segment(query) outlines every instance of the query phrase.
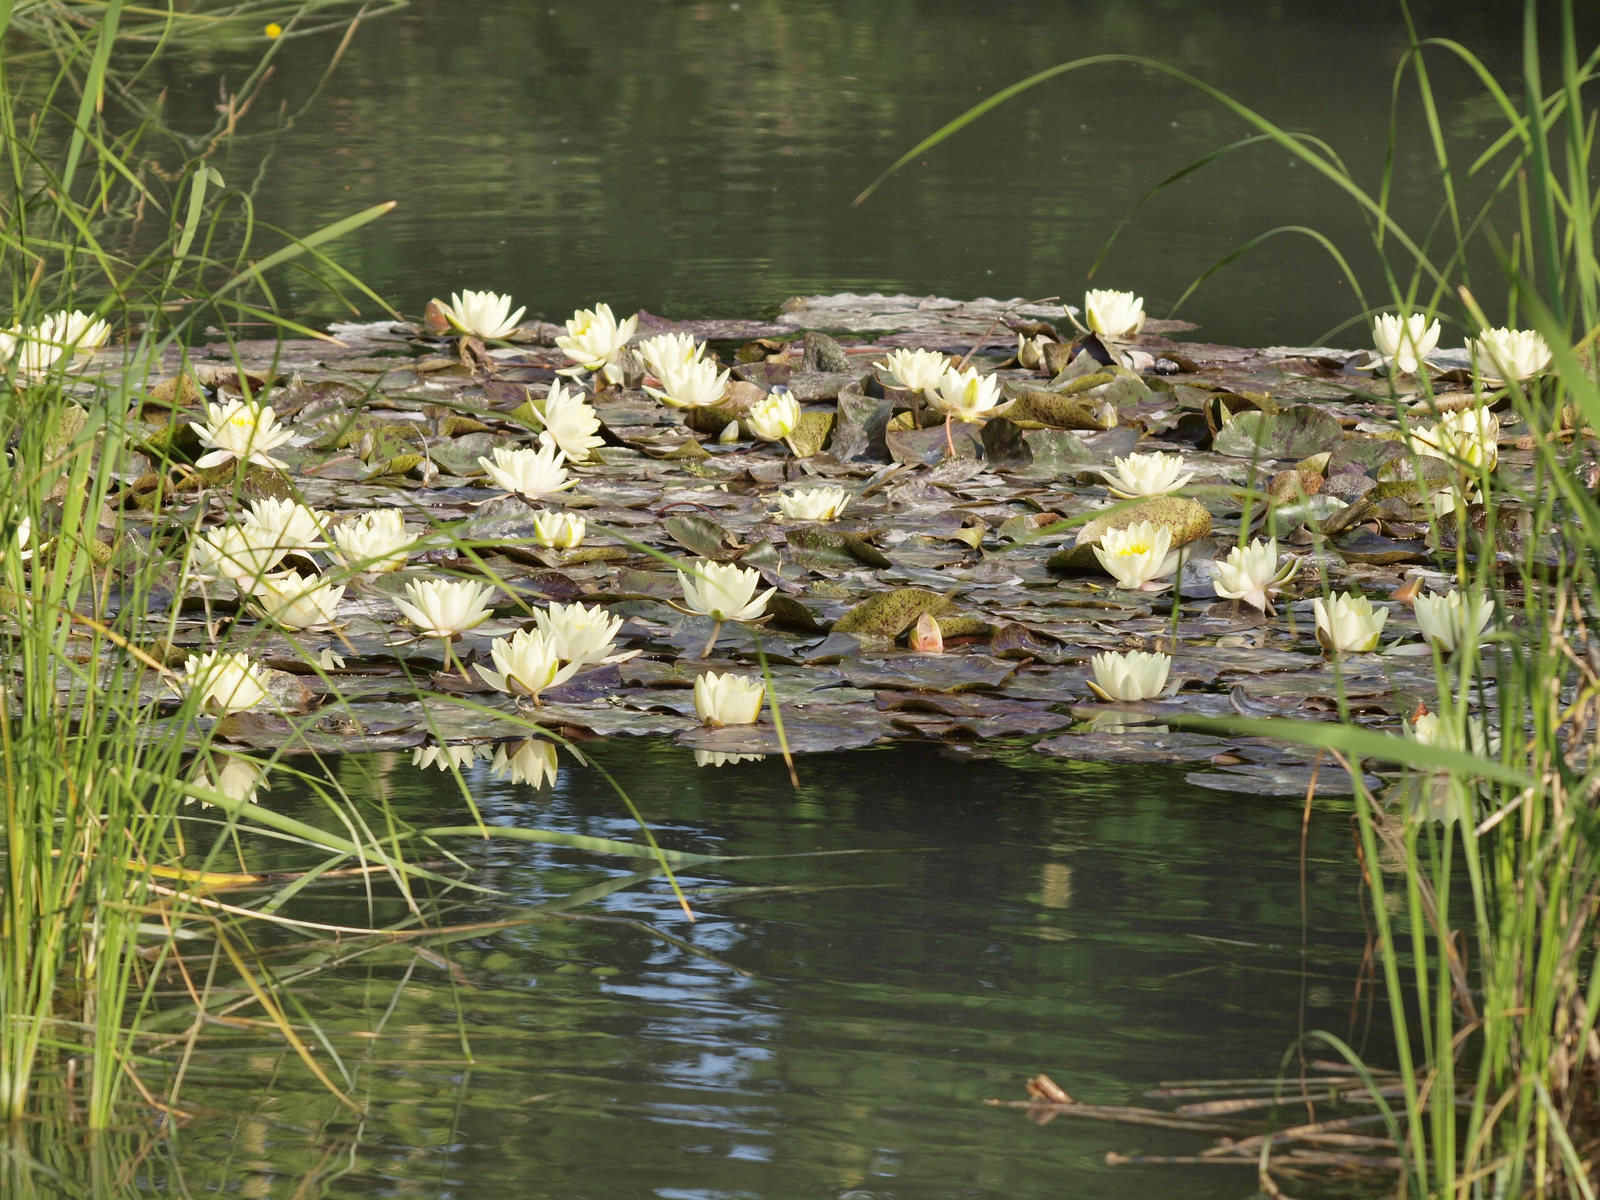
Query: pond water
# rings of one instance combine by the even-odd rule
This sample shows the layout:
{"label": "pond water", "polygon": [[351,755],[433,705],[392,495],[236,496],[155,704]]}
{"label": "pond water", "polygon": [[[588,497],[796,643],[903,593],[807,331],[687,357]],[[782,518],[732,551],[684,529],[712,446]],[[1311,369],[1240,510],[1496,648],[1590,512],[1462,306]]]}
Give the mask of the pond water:
{"label": "pond water", "polygon": [[[1386,0],[1323,4],[1204,0],[853,3],[848,0],[541,0],[535,5],[416,0],[405,9],[364,23],[324,91],[285,133],[273,133],[281,106],[298,113],[316,90],[335,38],[289,44],[236,140],[215,159],[232,185],[251,187],[266,218],[306,231],[379,201],[398,200],[398,210],[341,248],[344,264],[407,313],[460,286],[508,291],[550,320],[598,300],[675,317],[758,315],[796,294],[860,291],[1074,298],[1115,223],[1167,174],[1248,133],[1240,121],[1178,81],[1131,65],[1104,66],[1054,81],[1021,96],[911,166],[859,209],[850,201],[887,165],[965,107],[1032,72],[1087,54],[1123,53],[1156,57],[1226,90],[1287,128],[1327,138],[1369,189],[1379,186],[1393,70],[1407,42],[1399,5]],[[1353,204],[1279,149],[1260,145],[1205,170],[1143,209],[1101,269],[1095,285],[1138,289],[1159,317],[1210,264],[1260,232],[1293,222],[1327,232],[1375,285],[1367,231]],[[1283,235],[1221,273],[1182,309],[1207,338],[1232,345],[1312,345],[1359,310],[1329,257],[1304,237]],[[1411,6],[1423,33],[1460,39],[1508,81],[1519,65],[1521,5],[1495,0],[1424,2]],[[250,53],[171,54],[146,75],[179,127],[210,128],[221,76],[238,81],[256,60]],[[1439,54],[1430,71],[1453,150],[1470,162],[1500,130],[1498,111],[1468,74]],[[1396,212],[1425,226],[1438,200],[1421,107],[1409,78],[1401,106]],[[285,306],[335,316],[339,311],[301,277],[283,278]]]}
{"label": "pond water", "polygon": [[[1249,1167],[1104,1166],[1105,1152],[1197,1153],[1208,1137],[1062,1118],[1040,1129],[1021,1111],[983,1106],[984,1098],[1022,1099],[1024,1078],[1043,1069],[1083,1102],[1135,1104],[1156,1081],[1275,1074],[1300,1025],[1348,1034],[1362,940],[1347,811],[1321,800],[1308,842],[1308,950],[1302,964],[1298,801],[1201,791],[1183,785],[1181,768],[1133,768],[1051,761],[1020,747],[975,753],[918,746],[802,758],[798,793],[776,759],[697,769],[687,749],[639,741],[585,746],[633,795],[668,848],[761,857],[682,872],[699,919],[690,927],[660,881],[645,880],[573,912],[651,922],[707,955],[701,958],[628,925],[553,919],[455,943],[453,971],[402,946],[332,970],[300,993],[356,1081],[351,1090],[371,1114],[358,1126],[259,1031],[208,1030],[185,1087],[186,1105],[202,1113],[130,1171],[163,1195],[474,1197],[799,1197],[1238,1196],[1254,1191]],[[628,839],[637,835],[599,771],[568,765],[545,792],[466,773],[486,820]],[[625,876],[617,861],[527,844],[465,848],[475,881],[506,892],[503,900],[453,913],[460,924]],[[421,823],[467,818],[453,778],[392,755],[344,763],[347,785],[384,788],[400,816]],[[360,886],[322,885],[284,911],[307,920],[365,923],[368,903]],[[312,818],[312,805],[280,785],[273,807]]]}
{"label": "pond water", "polygon": [[[403,946],[325,970],[302,991],[369,1113],[357,1124],[260,1027],[210,1032],[187,1070],[192,1120],[158,1140],[133,1132],[117,1180],[164,1195],[500,1197],[807,1197],[1238,1196],[1254,1191],[1249,1168],[1106,1167],[1105,1152],[1189,1154],[1206,1143],[1193,1135],[1062,1119],[1043,1127],[984,1098],[1022,1099],[1024,1079],[1045,1070],[1081,1101],[1134,1104],[1157,1081],[1274,1074],[1301,1029],[1382,1040],[1352,1001],[1365,939],[1347,809],[1320,800],[1307,836],[1307,907],[1302,908],[1298,801],[1194,789],[1182,770],[1055,762],[1026,749],[897,748],[803,757],[799,792],[774,760],[700,769],[686,748],[639,739],[585,747],[622,782],[667,847],[752,858],[682,872],[699,919],[690,926],[660,879],[646,877],[561,915],[456,942],[449,963]],[[849,200],[897,155],[976,99],[1053,62],[1100,51],[1151,54],[1216,83],[1288,126],[1327,137],[1374,184],[1403,26],[1390,3],[883,3],[543,0],[537,5],[422,0],[362,26],[330,81],[290,129],[263,115],[214,161],[277,224],[306,231],[382,199],[401,207],[338,250],[344,264],[408,314],[460,286],[502,289],[550,319],[597,300],[678,317],[763,315],[790,295],[841,290],[1073,298],[1114,223],[1162,176],[1243,133],[1233,120],[1171,79],[1124,65],[1048,85],[938,149],[858,209]],[[1151,203],[1119,243],[1095,282],[1140,290],[1159,317],[1209,263],[1263,229],[1296,220],[1357,248],[1364,231],[1351,206],[1276,150],[1260,146]],[[1308,241],[1281,239],[1227,271],[1181,312],[1217,342],[1309,344],[1354,314],[1350,290]],[[457,924],[625,879],[627,866],[571,851],[501,842],[462,851],[477,881],[504,894],[451,912]],[[625,839],[636,832],[599,772],[571,766],[542,794],[467,773],[484,818]],[[453,778],[383,757],[348,760],[353,788],[385,787],[399,814],[423,826],[468,819]],[[221,51],[171,53],[148,72],[178,124],[209,124],[220,75],[238,78],[252,58]],[[1516,54],[1515,5],[1443,3],[1413,7],[1425,30],[1463,39],[1503,72]],[[310,920],[362,924],[401,913],[394,896],[345,883],[309,888],[285,912]],[[332,44],[289,46],[255,112],[297,111],[314,93]],[[1440,69],[1435,79],[1452,144],[1481,148],[1497,117],[1460,72]],[[1399,207],[1431,213],[1417,112],[1404,110]],[[302,280],[285,276],[280,302],[308,318],[344,315]],[[44,1153],[68,1178],[59,1195],[80,1195],[75,1155]],[[309,801],[280,786],[272,805],[310,818]],[[649,921],[695,950],[664,942],[630,921]]]}

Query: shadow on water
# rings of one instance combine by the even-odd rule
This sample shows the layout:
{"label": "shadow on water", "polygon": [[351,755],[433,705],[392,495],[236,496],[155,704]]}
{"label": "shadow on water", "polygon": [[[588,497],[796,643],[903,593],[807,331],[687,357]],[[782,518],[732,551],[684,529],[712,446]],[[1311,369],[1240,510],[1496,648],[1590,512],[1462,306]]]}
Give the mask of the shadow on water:
{"label": "shadow on water", "polygon": [[[370,1115],[358,1125],[259,1029],[207,1028],[188,1071],[188,1121],[143,1152],[124,1147],[119,1176],[164,1195],[581,1197],[831,1196],[1237,1195],[1254,1185],[1249,1169],[1106,1168],[1104,1152],[1194,1153],[1203,1143],[1192,1135],[1064,1120],[1038,1129],[1020,1112],[983,1107],[985,1097],[1020,1098],[1025,1077],[1044,1069],[1082,1101],[1133,1104],[1154,1081],[1275,1073],[1300,1019],[1299,802],[1195,790],[1178,770],[1069,764],[1002,747],[996,757],[911,746],[805,758],[798,795],[778,760],[697,769],[687,749],[635,740],[586,746],[633,794],[667,847],[752,858],[683,874],[700,919],[689,926],[661,881],[648,878],[556,918],[431,950],[394,946],[331,970],[296,991],[340,1057]],[[1305,1024],[1347,1032],[1361,938],[1347,814],[1331,805],[1311,827]],[[466,774],[487,819],[622,839],[634,835],[598,772],[569,765],[546,792],[494,781],[481,766]],[[562,849],[500,841],[466,848],[475,878],[523,907],[628,875],[627,866]],[[466,815],[453,779],[394,755],[347,761],[344,769],[386,788],[400,814],[419,823]],[[340,882],[304,892],[284,913],[332,923],[367,920],[365,888]],[[337,949],[294,950],[291,935],[273,959],[280,971],[325,960]],[[701,958],[616,919],[650,922],[704,952]],[[310,802],[279,787],[274,806],[308,815]],[[454,913],[457,922],[505,911],[488,903]],[[83,1194],[33,1179],[38,1196]]]}

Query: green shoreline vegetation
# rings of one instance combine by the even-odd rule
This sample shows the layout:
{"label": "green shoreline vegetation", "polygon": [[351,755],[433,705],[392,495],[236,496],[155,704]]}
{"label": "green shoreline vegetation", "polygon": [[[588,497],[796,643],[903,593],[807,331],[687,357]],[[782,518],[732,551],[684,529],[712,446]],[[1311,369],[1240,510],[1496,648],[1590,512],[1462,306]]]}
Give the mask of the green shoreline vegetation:
{"label": "green shoreline vegetation", "polygon": [[[1284,1061],[1286,1096],[1311,1053],[1333,1052],[1370,1091],[1401,1196],[1593,1196],[1600,1127],[1595,1091],[1600,657],[1591,639],[1600,535],[1592,430],[1600,429],[1600,274],[1591,179],[1595,54],[1580,58],[1570,0],[1559,5],[1560,77],[1545,84],[1538,7],[1528,0],[1522,97],[1515,98],[1460,44],[1414,38],[1394,81],[1420,89],[1444,202],[1431,229],[1408,232],[1389,218],[1392,170],[1365,191],[1329,147],[1282,129],[1200,80],[1184,79],[1250,129],[1319,174],[1365,212],[1385,273],[1382,303],[1346,273],[1378,353],[1251,352],[1176,343],[1132,293],[1093,289],[1081,306],[994,304],[962,332],[872,343],[826,306],[883,297],[797,299],[777,322],[642,327],[599,303],[559,327],[523,320],[510,296],[462,291],[409,323],[338,264],[332,247],[394,207],[377,204],[301,237],[268,228],[208,160],[287,38],[345,31],[389,5],[255,3],[165,14],[114,1],[0,8],[0,124],[9,166],[0,267],[10,298],[0,418],[8,453],[0,486],[0,658],[13,686],[0,737],[5,787],[0,946],[0,1122],[69,1118],[93,1131],[188,1117],[188,1065],[207,1024],[251,1009],[340,1106],[361,1113],[349,1070],[309,1004],[323,962],[286,968],[258,943],[269,925],[360,953],[413,941],[446,963],[454,940],[542,920],[615,888],[660,878],[694,920],[676,870],[717,860],[661,846],[620,782],[616,802],[640,830],[630,843],[481,821],[465,772],[477,762],[536,790],[585,757],[588,737],[670,732],[711,768],[780,753],[797,781],[806,751],[866,746],[889,736],[1039,737],[1038,754],[1115,761],[1159,733],[1172,761],[1215,759],[1297,783],[1309,816],[1324,773],[1347,773],[1393,1043],[1379,1072],[1333,1032],[1310,1032]],[[134,100],[131,124],[104,111],[138,71],[121,57],[175,39],[263,40],[264,55],[207,140],[180,140]],[[634,859],[633,875],[539,908],[499,908],[459,848],[494,837]],[[1505,134],[1466,167],[1451,160],[1426,73],[1438,55],[1466,64],[1504,115]],[[473,822],[416,828],[390,806],[381,772],[337,756],[355,749],[411,750],[413,766],[449,773]],[[271,282],[289,270],[393,318],[316,330],[279,311]],[[900,158],[890,174],[1016,94],[1073,70],[1159,62],[1112,54],[1062,64],[990,97]],[[294,902],[338,877],[368,880],[370,924],[319,922]],[[317,823],[281,815],[259,794],[292,778],[320,807]],[[1012,587],[1095,615],[1025,612]],[[1477,245],[1493,247],[1502,279],[1467,276]],[[1306,690],[1255,693],[1249,680],[1281,670]],[[25,1151],[0,1149],[19,1189],[35,1174]],[[1261,1187],[1276,1194],[1270,1136],[1259,1141]],[[1243,362],[1283,384],[1275,396],[1251,390]],[[250,323],[270,325],[272,338],[207,340]],[[1462,331],[1465,353],[1440,351],[1441,320]],[[1329,700],[1337,720],[1309,719],[1304,699]],[[903,515],[898,543],[869,518]],[[1503,290],[1505,329],[1483,310]],[[1481,208],[1458,198],[1488,178]]]}

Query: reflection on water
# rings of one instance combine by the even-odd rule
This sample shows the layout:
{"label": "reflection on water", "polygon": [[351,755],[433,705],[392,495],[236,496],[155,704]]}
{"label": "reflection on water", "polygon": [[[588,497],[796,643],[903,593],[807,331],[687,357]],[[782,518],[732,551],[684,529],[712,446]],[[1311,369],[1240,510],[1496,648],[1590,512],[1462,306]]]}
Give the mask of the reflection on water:
{"label": "reflection on water", "polygon": [[[1223,88],[1290,129],[1326,137],[1369,188],[1378,188],[1393,70],[1407,44],[1398,3],[1284,4],[1263,0],[1004,0],[989,3],[823,0],[541,0],[535,5],[416,0],[406,10],[364,23],[320,99],[281,137],[267,137],[282,103],[297,113],[317,86],[336,40],[290,44],[236,140],[216,160],[231,184],[254,187],[262,215],[305,230],[385,199],[401,207],[342,247],[342,261],[409,314],[462,286],[510,291],[533,312],[559,318],[596,300],[678,316],[756,313],[795,293],[887,290],[962,296],[1077,296],[1106,237],[1137,199],[1172,171],[1248,133],[1240,121],[1176,81],[1129,65],[1095,68],[1029,92],[926,156],[858,210],[849,201],[892,160],[965,107],[1032,72],[1089,53],[1152,55]],[[1261,144],[1204,171],[1142,210],[1095,282],[1139,290],[1160,317],[1206,267],[1249,238],[1291,222],[1330,233],[1374,282],[1365,227],[1355,207],[1280,150]],[[1307,239],[1284,235],[1222,274],[1184,310],[1215,341],[1304,345],[1355,314],[1357,307],[1330,260]],[[1461,39],[1515,86],[1521,6],[1496,0],[1413,3],[1421,33]],[[252,58],[171,53],[145,79],[183,128],[210,128],[221,74],[239,80]],[[1445,132],[1469,163],[1501,128],[1499,113],[1463,70],[1440,58],[1431,70]],[[1421,108],[1407,86],[1395,204],[1425,225],[1437,201]],[[338,313],[303,277],[284,277],[284,304]]]}
{"label": "reflection on water", "polygon": [[[632,794],[668,848],[742,857],[680,872],[699,919],[690,926],[656,872],[559,848],[499,840],[453,846],[510,903],[467,901],[447,915],[458,926],[587,890],[594,899],[503,930],[367,952],[322,972],[299,993],[369,1115],[360,1123],[321,1093],[297,1060],[258,1028],[208,1027],[189,1067],[184,1107],[198,1114],[144,1156],[128,1177],[152,1186],[257,1196],[580,1197],[971,1197],[1241,1195],[1244,1173],[1104,1167],[1106,1150],[1184,1153],[1200,1148],[1192,1135],[1059,1120],[1041,1130],[1018,1112],[982,1106],[985,1097],[1021,1098],[1024,1077],[1044,1069],[1080,1100],[1134,1103],[1154,1081],[1275,1072],[1300,1023],[1347,1033],[1360,930],[1346,812],[1318,812],[1310,836],[1310,954],[1301,976],[1298,803],[1188,789],[1179,771],[1056,762],[1020,749],[996,758],[913,746],[803,758],[798,794],[779,760],[739,762],[701,771],[689,749],[638,740],[584,746]],[[633,841],[637,836],[599,771],[575,765],[564,750],[558,774],[538,791],[479,756],[463,773],[486,820]],[[400,815],[422,826],[468,820],[455,779],[392,754],[342,763],[347,788],[386,788]],[[308,887],[283,913],[333,924],[370,919],[365,884],[338,882]],[[325,965],[333,950],[296,948],[297,933],[274,960],[280,971]],[[316,805],[284,781],[270,797],[278,810],[309,818]],[[379,895],[380,919],[401,912]]]}

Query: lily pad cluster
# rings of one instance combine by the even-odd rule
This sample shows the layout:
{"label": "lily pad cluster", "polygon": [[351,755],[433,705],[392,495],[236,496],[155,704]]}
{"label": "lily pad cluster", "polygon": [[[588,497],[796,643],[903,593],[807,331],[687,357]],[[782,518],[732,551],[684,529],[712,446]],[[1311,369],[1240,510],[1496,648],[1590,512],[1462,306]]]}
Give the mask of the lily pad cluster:
{"label": "lily pad cluster", "polygon": [[[673,734],[710,764],[915,738],[971,745],[1022,737],[1057,758],[1196,763],[1194,781],[1225,790],[1304,792],[1309,775],[1327,792],[1343,780],[1294,749],[1169,729],[1175,714],[1353,718],[1393,726],[1421,718],[1435,694],[1435,657],[1494,633],[1493,612],[1456,580],[1456,530],[1483,517],[1475,479],[1529,472],[1532,458],[1480,370],[1440,371],[1425,405],[1404,382],[1434,348],[1403,326],[1387,358],[1323,347],[1247,349],[1174,339],[1193,327],[1146,320],[1136,296],[1092,294],[1086,323],[1059,305],[901,297],[808,297],[787,302],[774,322],[619,320],[602,304],[559,326],[523,320],[506,297],[466,292],[430,306],[423,322],[333,325],[326,340],[216,344],[172,353],[141,391],[126,449],[104,459],[124,483],[102,521],[106,569],[153,545],[169,553],[178,636],[144,646],[217,714],[219,740],[241,751],[416,749],[418,764],[448,769],[483,757],[536,787],[556,770],[543,749],[527,749],[531,725],[566,738]],[[88,406],[121,364],[111,346],[74,380]],[[1505,337],[1478,351],[1480,361],[1532,363],[1537,351]],[[566,658],[554,647],[574,619],[607,635]]]}

